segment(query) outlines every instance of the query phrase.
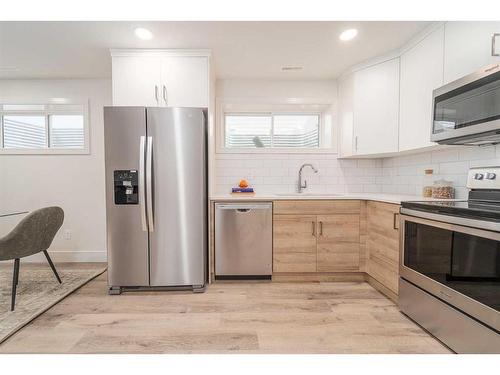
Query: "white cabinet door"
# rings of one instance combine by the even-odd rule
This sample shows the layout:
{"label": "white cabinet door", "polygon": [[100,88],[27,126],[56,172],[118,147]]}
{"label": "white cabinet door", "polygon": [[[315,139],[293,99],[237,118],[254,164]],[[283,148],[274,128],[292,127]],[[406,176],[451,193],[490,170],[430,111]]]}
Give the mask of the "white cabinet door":
{"label": "white cabinet door", "polygon": [[114,56],[112,59],[112,81],[113,105],[118,106],[158,106],[159,102],[161,75],[161,58],[150,56]]}
{"label": "white cabinet door", "polygon": [[[495,33],[500,33],[500,22],[471,22],[469,21],[457,22],[450,21],[445,24],[444,77],[444,83],[448,83],[478,70],[490,64],[496,63],[500,63],[500,56],[492,56],[492,35]],[[496,53],[500,55],[500,37],[496,37]]]}
{"label": "white cabinet door", "polygon": [[351,74],[339,80],[338,92],[339,100],[339,115],[338,119],[339,127],[339,153],[341,157],[348,157],[353,155],[353,133],[354,119],[353,106],[354,84],[354,75]]}
{"label": "white cabinet door", "polygon": [[432,112],[432,91],[443,84],[443,61],[444,39],[444,25],[430,34],[415,46],[401,55],[400,96],[399,150],[403,151],[417,149],[435,145],[430,139]]}
{"label": "white cabinet door", "polygon": [[395,58],[358,71],[354,73],[354,154],[359,155],[365,155],[398,152],[399,103],[399,58]]}
{"label": "white cabinet door", "polygon": [[177,56],[173,57],[164,57],[162,60],[162,85],[161,89],[162,105],[170,107],[208,107],[209,98],[208,97],[209,74],[208,69],[208,58],[197,56]]}

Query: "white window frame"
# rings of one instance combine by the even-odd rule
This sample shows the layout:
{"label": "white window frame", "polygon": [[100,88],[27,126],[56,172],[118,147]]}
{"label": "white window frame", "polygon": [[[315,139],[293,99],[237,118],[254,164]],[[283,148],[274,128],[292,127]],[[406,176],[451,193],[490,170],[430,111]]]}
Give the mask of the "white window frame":
{"label": "white window frame", "polygon": [[[337,154],[337,133],[336,124],[332,124],[332,130],[331,148],[321,147],[324,141],[325,127],[325,113],[321,111],[314,111],[309,108],[311,103],[308,102],[307,109],[302,109],[300,104],[294,109],[278,110],[265,110],[284,103],[277,103],[266,101],[263,103],[258,103],[250,110],[232,110],[226,109],[226,105],[233,102],[238,103],[242,102],[242,98],[227,100],[222,100],[217,97],[215,129],[215,141],[216,145],[215,150],[216,154],[293,154],[311,154],[320,153]],[[275,148],[271,147],[265,148],[227,148],[225,142],[225,135],[226,131],[225,120],[226,115],[291,115],[319,115],[319,147],[312,148],[290,147],[279,147]],[[327,107],[330,105],[320,100],[311,102],[323,107]],[[273,126],[274,120],[270,126]],[[249,102],[254,102],[250,99]]]}
{"label": "white window frame", "polygon": [[[3,107],[0,108],[0,155],[55,155],[90,154],[90,132],[89,109],[89,102],[66,101],[62,103],[46,101],[42,102],[38,100],[34,100],[29,102],[21,102],[17,101],[13,102],[2,102],[1,105],[45,105],[45,110],[3,110]],[[24,115],[28,116],[33,115],[44,116],[46,119],[45,123],[46,129],[46,148],[4,148],[3,127],[3,116],[7,115]],[[50,148],[49,131],[50,125],[49,123],[51,115],[83,115],[84,135],[84,147],[76,149],[66,148]],[[82,106],[83,110],[59,109],[49,109],[49,105],[69,105],[67,106],[76,105]]]}
{"label": "white window frame", "polygon": [[[226,116],[254,116],[271,117],[271,146],[267,148],[267,150],[274,149],[297,150],[297,149],[308,150],[313,150],[320,149],[323,140],[323,136],[322,132],[323,128],[323,115],[319,112],[250,112],[228,112],[223,112],[223,130],[222,128],[223,136],[223,148],[230,150],[247,150],[262,149],[260,148],[254,148],[250,147],[246,148],[226,148],[226,139],[225,135],[226,131]],[[288,116],[286,115],[309,116],[318,116],[318,147],[311,148],[305,147],[274,147],[273,141],[274,139],[274,126],[275,116]]]}

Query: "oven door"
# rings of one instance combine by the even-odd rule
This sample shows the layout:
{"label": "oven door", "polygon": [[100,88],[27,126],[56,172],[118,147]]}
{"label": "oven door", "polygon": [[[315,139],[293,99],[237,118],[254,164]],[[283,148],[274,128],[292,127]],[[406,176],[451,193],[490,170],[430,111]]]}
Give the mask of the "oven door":
{"label": "oven door", "polygon": [[[413,216],[401,215],[400,246],[400,277],[410,282],[445,302],[489,326],[498,332],[500,327],[500,233],[472,228]],[[420,217],[425,213],[419,212]]]}

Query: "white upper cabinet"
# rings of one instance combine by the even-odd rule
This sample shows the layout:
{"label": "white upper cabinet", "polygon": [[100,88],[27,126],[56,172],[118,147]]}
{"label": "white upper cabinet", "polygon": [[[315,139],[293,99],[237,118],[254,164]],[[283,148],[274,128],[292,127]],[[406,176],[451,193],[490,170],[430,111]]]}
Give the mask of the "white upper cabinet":
{"label": "white upper cabinet", "polygon": [[350,74],[340,80],[338,84],[339,110],[338,122],[339,124],[339,153],[341,157],[348,157],[353,155],[354,150],[353,133],[354,119],[353,106],[354,84],[354,75]]}
{"label": "white upper cabinet", "polygon": [[366,155],[398,152],[399,103],[399,83],[400,65],[399,58],[395,58],[354,72],[353,118],[354,150],[354,155]]}
{"label": "white upper cabinet", "polygon": [[[478,70],[490,64],[496,63],[500,63],[500,56],[492,56],[492,37],[494,33],[500,33],[500,22],[497,21],[493,22],[455,22],[451,21],[446,23],[445,28],[444,67],[444,84],[448,83]],[[500,36],[496,36],[496,41],[496,54],[500,54]]]}
{"label": "white upper cabinet", "polygon": [[162,60],[162,95],[163,105],[171,107],[208,107],[209,74],[208,67],[208,57],[181,57],[175,56],[173,57],[167,57]]}
{"label": "white upper cabinet", "polygon": [[203,51],[137,50],[112,50],[113,106],[150,106],[173,107],[208,107],[209,101],[209,52]]}
{"label": "white upper cabinet", "polygon": [[435,145],[430,139],[430,133],[432,117],[432,94],[433,90],[443,85],[443,62],[444,38],[444,25],[427,35],[424,39],[401,55],[400,98],[399,150],[406,151]]}
{"label": "white upper cabinet", "polygon": [[159,92],[161,84],[161,61],[157,57],[147,56],[114,56],[112,60],[112,84],[113,104],[117,106],[159,106]]}

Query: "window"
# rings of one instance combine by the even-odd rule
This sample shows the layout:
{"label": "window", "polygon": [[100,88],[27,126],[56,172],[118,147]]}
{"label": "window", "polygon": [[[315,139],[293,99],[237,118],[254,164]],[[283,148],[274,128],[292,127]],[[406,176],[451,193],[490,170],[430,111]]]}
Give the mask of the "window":
{"label": "window", "polygon": [[80,153],[88,152],[88,134],[86,114],[86,105],[64,104],[48,104],[44,105],[38,104],[2,104],[0,108],[0,153]]}
{"label": "window", "polygon": [[320,114],[263,114],[225,114],[224,118],[225,128],[225,139],[224,143],[226,148],[319,148],[320,144]]}

